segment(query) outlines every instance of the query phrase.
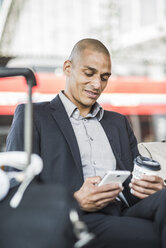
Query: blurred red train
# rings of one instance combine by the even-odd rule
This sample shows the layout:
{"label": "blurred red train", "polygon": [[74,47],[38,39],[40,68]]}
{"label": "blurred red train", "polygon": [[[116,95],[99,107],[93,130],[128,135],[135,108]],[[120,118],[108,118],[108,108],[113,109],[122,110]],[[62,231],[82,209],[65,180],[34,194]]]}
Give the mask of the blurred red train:
{"label": "blurred red train", "polygon": [[[133,128],[138,141],[149,141],[162,140],[166,139],[166,80],[161,81],[157,81],[144,77],[111,77],[105,90],[99,99],[100,103],[105,109],[118,112],[126,115],[130,122]],[[3,150],[5,146],[5,139],[11,124],[15,108],[19,103],[26,102],[26,87],[25,79],[21,77],[15,77],[11,78],[6,78],[0,79],[0,150]],[[60,76],[53,73],[36,73],[37,85],[33,90],[33,102],[52,100],[59,91],[64,89],[65,85],[65,77],[61,75]]]}

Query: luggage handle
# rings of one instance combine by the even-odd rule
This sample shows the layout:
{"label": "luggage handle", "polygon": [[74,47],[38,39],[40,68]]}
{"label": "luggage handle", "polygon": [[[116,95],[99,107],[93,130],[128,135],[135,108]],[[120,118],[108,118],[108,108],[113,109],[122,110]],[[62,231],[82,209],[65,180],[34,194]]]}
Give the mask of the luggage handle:
{"label": "luggage handle", "polygon": [[35,76],[32,70],[28,68],[12,68],[4,67],[0,67],[0,76],[1,78],[4,77],[22,76],[26,78],[26,81],[28,85],[32,87],[37,85]]}
{"label": "luggage handle", "polygon": [[28,87],[28,96],[27,103],[25,106],[24,128],[24,151],[27,152],[27,167],[31,162],[32,144],[32,118],[33,114],[32,101],[32,87],[37,85],[35,76],[32,70],[28,68],[16,68],[0,67],[0,78],[7,77],[21,76],[25,77]]}

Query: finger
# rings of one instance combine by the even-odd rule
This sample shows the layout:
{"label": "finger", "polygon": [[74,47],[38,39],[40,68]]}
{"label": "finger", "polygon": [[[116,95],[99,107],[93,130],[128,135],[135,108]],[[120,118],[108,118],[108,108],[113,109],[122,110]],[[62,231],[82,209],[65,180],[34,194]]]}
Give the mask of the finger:
{"label": "finger", "polygon": [[116,199],[114,198],[110,199],[107,199],[96,202],[96,206],[99,210],[100,209],[108,205],[109,203],[114,201]]}
{"label": "finger", "polygon": [[163,180],[161,177],[157,176],[147,175],[143,175],[141,179],[147,181],[156,183],[160,183],[164,181]]}
{"label": "finger", "polygon": [[139,186],[143,188],[150,189],[157,191],[158,191],[164,188],[164,186],[163,182],[158,182],[160,183],[153,182],[142,180],[140,180],[132,179],[131,182],[133,188],[135,186],[133,185],[138,186]]}
{"label": "finger", "polygon": [[86,178],[85,183],[99,184],[100,180],[101,182],[101,177],[99,176],[95,176],[97,177],[90,177]]}
{"label": "finger", "polygon": [[123,189],[123,188],[122,184],[118,183],[109,183],[111,184],[107,184],[100,186],[98,186],[99,193],[100,192],[106,191],[104,192],[109,191],[110,191],[118,189],[122,191]]}
{"label": "finger", "polygon": [[118,190],[113,190],[115,191],[108,192],[104,192],[97,194],[96,194],[92,196],[92,200],[96,202],[101,200],[108,199],[108,200],[114,198],[115,198],[119,195],[120,191]]}
{"label": "finger", "polygon": [[139,193],[147,195],[150,195],[156,192],[158,190],[155,189],[145,188],[141,186],[139,186],[135,184],[130,184],[129,187],[130,185],[131,189]]}
{"label": "finger", "polygon": [[143,194],[132,189],[131,190],[131,194],[132,194],[137,197],[141,199],[143,199],[149,196],[150,195],[144,194]]}

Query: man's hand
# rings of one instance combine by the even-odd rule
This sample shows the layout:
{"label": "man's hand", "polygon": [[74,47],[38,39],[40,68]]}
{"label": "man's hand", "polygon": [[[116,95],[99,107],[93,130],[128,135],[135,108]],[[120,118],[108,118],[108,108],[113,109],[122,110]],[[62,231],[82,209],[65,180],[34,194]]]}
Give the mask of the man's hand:
{"label": "man's hand", "polygon": [[74,197],[76,198],[79,203],[82,210],[86,211],[91,212],[99,210],[103,208],[111,202],[115,200],[115,199],[118,195],[123,189],[121,185],[118,183],[107,184],[102,186],[97,186],[97,185],[101,180],[101,178],[99,177],[90,177],[88,178],[87,178],[82,186],[78,191],[74,193]]}
{"label": "man's hand", "polygon": [[164,187],[164,182],[162,178],[158,176],[155,176],[145,175],[140,179],[132,179],[130,184],[129,185],[131,189],[131,193],[135,196],[141,199],[145,198],[150,195],[158,191],[163,189]]}

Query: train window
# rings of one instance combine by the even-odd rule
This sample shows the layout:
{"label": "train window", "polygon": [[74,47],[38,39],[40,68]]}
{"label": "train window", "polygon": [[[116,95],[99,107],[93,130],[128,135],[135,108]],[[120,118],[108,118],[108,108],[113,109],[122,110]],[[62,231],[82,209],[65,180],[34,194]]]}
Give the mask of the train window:
{"label": "train window", "polygon": [[138,142],[150,142],[164,140],[166,139],[166,115],[128,115],[127,117],[133,129]]}
{"label": "train window", "polygon": [[154,130],[156,130],[155,135],[155,139],[160,141],[161,140],[166,140],[166,115],[155,115],[153,116]]}

